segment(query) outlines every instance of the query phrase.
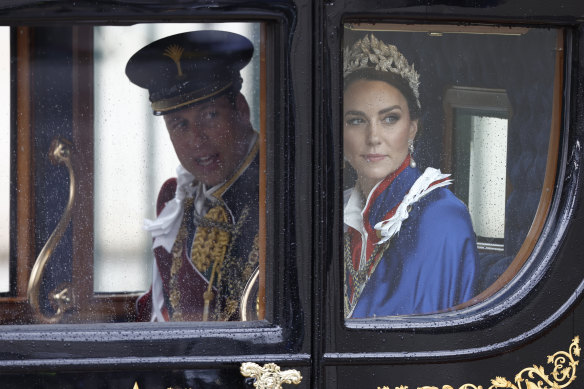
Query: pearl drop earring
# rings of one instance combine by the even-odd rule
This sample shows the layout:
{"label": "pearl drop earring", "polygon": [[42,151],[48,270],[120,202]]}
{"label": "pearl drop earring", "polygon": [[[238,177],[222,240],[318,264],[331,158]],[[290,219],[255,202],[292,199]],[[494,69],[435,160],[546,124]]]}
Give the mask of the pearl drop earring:
{"label": "pearl drop earring", "polygon": [[414,168],[417,166],[415,160],[413,159],[414,147],[413,143],[413,139],[409,139],[408,142],[408,146],[410,157],[410,167]]}

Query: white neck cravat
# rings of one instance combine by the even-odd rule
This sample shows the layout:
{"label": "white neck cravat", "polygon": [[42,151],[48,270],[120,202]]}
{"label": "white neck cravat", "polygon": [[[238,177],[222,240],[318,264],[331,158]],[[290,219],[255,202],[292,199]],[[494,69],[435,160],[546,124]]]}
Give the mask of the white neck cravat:
{"label": "white neck cravat", "polygon": [[183,215],[184,207],[184,200],[187,196],[192,197],[196,187],[193,183],[195,177],[180,165],[176,168],[177,176],[177,186],[174,199],[167,202],[164,208],[155,220],[145,219],[143,228],[151,233],[154,239],[153,248],[161,246],[170,252],[179,230]]}

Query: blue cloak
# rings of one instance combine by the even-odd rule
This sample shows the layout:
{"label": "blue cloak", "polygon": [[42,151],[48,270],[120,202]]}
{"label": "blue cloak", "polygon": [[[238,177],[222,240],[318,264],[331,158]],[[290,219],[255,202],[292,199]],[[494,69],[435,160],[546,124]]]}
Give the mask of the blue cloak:
{"label": "blue cloak", "polygon": [[[348,306],[347,317],[356,318],[432,313],[442,311],[471,299],[475,294],[474,288],[478,257],[475,236],[468,211],[465,205],[446,188],[437,188],[412,205],[408,218],[404,221],[398,234],[389,241],[388,246],[375,260],[368,280],[360,283],[351,277],[350,272],[346,270],[345,277]],[[365,208],[369,207],[367,221],[370,230],[379,222],[386,219],[388,212],[398,206],[411,187],[421,174],[418,169],[407,166],[392,181],[386,189],[369,199]],[[370,233],[366,239],[377,241],[377,237]]]}

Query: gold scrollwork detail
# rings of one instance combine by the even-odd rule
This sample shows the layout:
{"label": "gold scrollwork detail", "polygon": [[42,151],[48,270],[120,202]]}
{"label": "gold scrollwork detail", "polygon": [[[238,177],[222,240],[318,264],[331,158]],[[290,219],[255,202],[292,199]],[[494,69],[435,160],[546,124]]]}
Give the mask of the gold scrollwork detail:
{"label": "gold scrollwork detail", "polygon": [[[553,364],[554,368],[550,374],[546,374],[544,367],[540,365],[534,365],[531,367],[525,368],[515,375],[514,379],[514,383],[504,377],[497,376],[496,378],[491,380],[491,385],[488,389],[504,388],[519,389],[561,389],[570,385],[576,379],[576,369],[579,363],[576,358],[580,357],[579,336],[575,336],[573,339],[568,351],[559,351],[547,357],[547,364]],[[482,389],[482,385],[477,385],[466,383],[457,389]],[[421,386],[416,389],[440,389],[435,386]],[[401,385],[394,388],[396,389],[408,389],[408,386]],[[444,385],[441,389],[454,389],[451,385]],[[390,389],[387,385],[376,389]]]}
{"label": "gold scrollwork detail", "polygon": [[245,362],[247,363],[242,363],[240,370],[243,376],[257,379],[253,384],[256,389],[281,389],[283,384],[297,384],[301,383],[302,377],[299,371],[293,369],[281,371],[279,366],[274,363],[270,363],[266,364],[262,367],[255,363]]}

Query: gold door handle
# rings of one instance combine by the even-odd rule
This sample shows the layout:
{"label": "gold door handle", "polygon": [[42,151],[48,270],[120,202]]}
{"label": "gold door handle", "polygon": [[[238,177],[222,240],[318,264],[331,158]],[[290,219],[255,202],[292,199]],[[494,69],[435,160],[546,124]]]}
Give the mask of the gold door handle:
{"label": "gold door handle", "polygon": [[283,384],[297,384],[301,383],[302,377],[299,371],[293,369],[282,371],[279,366],[274,363],[265,364],[262,368],[256,363],[247,362],[242,364],[240,369],[242,376],[254,378],[257,380],[253,384],[256,389],[281,389]]}
{"label": "gold door handle", "polygon": [[69,171],[70,183],[70,190],[69,199],[65,210],[55,229],[52,233],[39,254],[33,266],[29,280],[27,291],[27,297],[36,319],[40,322],[49,324],[54,323],[58,323],[62,318],[65,312],[72,307],[74,303],[70,285],[62,285],[49,294],[50,302],[55,306],[56,310],[53,316],[45,316],[41,310],[39,303],[39,290],[43,277],[43,273],[51,255],[62,237],[71,219],[71,214],[75,198],[75,176],[71,161],[71,143],[63,139],[59,138],[52,141],[49,152],[49,160],[54,164],[65,164]]}

